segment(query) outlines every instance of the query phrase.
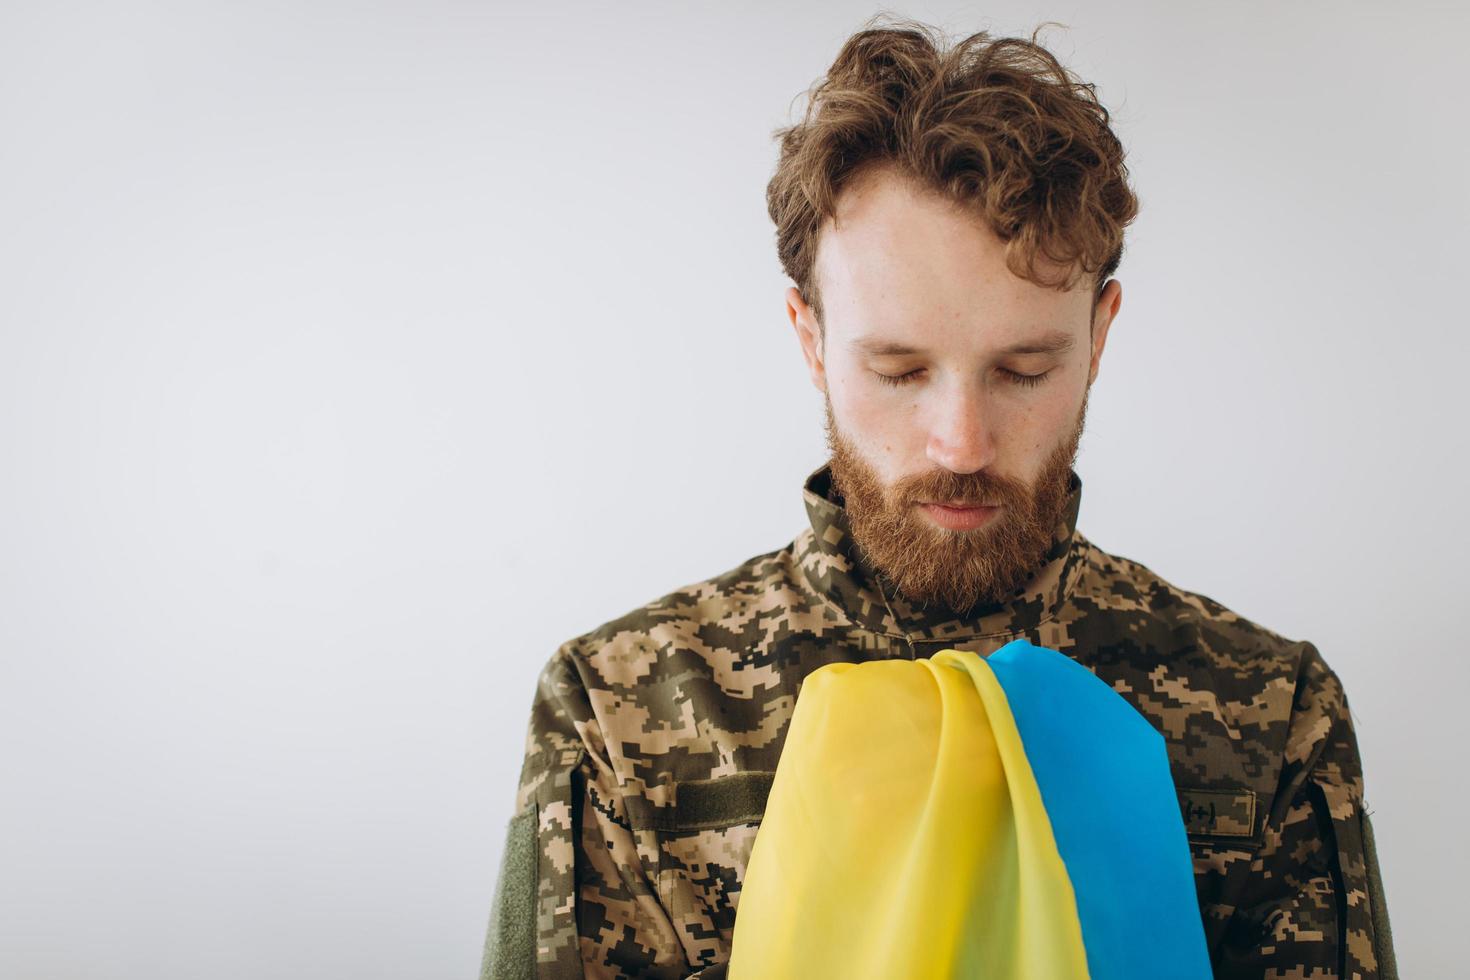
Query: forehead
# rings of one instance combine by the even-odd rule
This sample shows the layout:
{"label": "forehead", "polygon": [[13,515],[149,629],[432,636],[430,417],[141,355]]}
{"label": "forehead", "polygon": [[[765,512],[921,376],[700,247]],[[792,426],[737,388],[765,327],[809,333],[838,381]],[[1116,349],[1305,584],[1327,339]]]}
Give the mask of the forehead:
{"label": "forehead", "polygon": [[1015,276],[1005,263],[1005,244],[979,215],[886,169],[865,175],[843,189],[834,214],[824,224],[814,264],[827,328],[848,336],[921,332],[924,336],[953,329],[999,341],[1017,341],[1034,332],[1080,322],[1085,330],[1091,295],[1085,276],[1077,288],[1064,293]]}

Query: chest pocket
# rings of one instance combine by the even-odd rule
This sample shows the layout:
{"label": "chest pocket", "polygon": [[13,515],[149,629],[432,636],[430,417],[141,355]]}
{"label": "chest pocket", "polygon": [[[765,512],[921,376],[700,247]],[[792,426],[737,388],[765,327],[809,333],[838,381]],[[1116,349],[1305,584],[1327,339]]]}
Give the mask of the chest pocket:
{"label": "chest pocket", "polygon": [[1178,800],[1188,839],[1192,842],[1214,844],[1236,848],[1253,849],[1260,846],[1264,815],[1259,812],[1258,799],[1254,791],[1244,787],[1210,787],[1176,786]]}
{"label": "chest pocket", "polygon": [[740,888],[769,795],[775,772],[747,771],[709,779],[682,780],[676,784],[673,805],[657,815],[654,822],[659,846],[659,898],[669,913],[690,965],[705,966],[728,958]]}

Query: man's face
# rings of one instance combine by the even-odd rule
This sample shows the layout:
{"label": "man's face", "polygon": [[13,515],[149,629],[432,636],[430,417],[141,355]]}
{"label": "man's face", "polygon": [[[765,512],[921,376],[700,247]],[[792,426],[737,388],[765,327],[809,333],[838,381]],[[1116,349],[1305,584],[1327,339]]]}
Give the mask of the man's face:
{"label": "man's face", "polygon": [[[831,468],[858,549],[910,602],[941,602],[960,615],[980,601],[1003,601],[1023,586],[1039,567],[1065,503],[1067,484],[1082,431],[1088,393],[1112,318],[1120,305],[1121,287],[1111,280],[1095,306],[1090,278],[1065,294],[1022,280],[1005,267],[1003,244],[978,218],[881,170],[842,191],[835,220],[825,226],[815,264],[825,317],[825,339],[797,289],[787,289],[787,304],[814,382],[825,395]],[[929,502],[990,504],[993,509],[956,514],[929,508]]]}

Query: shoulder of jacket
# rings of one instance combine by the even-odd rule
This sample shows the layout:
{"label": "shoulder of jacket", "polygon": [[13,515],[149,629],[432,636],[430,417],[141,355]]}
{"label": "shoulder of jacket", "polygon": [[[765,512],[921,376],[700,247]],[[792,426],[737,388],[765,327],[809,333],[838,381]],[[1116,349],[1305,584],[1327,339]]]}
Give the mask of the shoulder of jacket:
{"label": "shoulder of jacket", "polygon": [[1073,595],[1114,613],[1146,616],[1172,631],[1193,631],[1217,653],[1233,652],[1243,658],[1277,660],[1279,668],[1300,669],[1307,657],[1321,658],[1309,642],[1291,639],[1245,616],[1207,594],[1179,587],[1140,561],[1106,551],[1084,537],[1082,561],[1087,569]]}
{"label": "shoulder of jacket", "polygon": [[635,682],[674,647],[703,643],[698,637],[722,629],[734,631],[762,616],[800,601],[794,542],[753,556],[725,571],[679,587],[630,609],[563,642],[544,667],[543,673],[577,673],[589,688],[617,681]]}
{"label": "shoulder of jacket", "polygon": [[1330,697],[1341,697],[1341,681],[1315,644],[1307,639],[1293,639],[1239,613],[1208,595],[1183,588],[1167,580],[1142,562],[1104,551],[1088,540],[1084,542],[1084,560],[1089,564],[1087,595],[1095,601],[1111,601],[1125,605],[1136,603],[1173,628],[1195,628],[1222,647],[1232,647],[1244,655],[1268,658],[1279,663],[1293,678],[1297,692],[1322,691]]}
{"label": "shoulder of jacket", "polygon": [[[1288,800],[1328,746],[1352,737],[1353,728],[1341,682],[1313,642],[1288,637],[1242,615],[1208,595],[1175,585],[1141,562],[1105,551],[1086,541],[1083,558],[1087,569],[1071,599],[1077,611],[1074,633],[1106,637],[1105,643],[1122,643],[1134,673],[1120,675],[1143,691],[1167,691],[1163,714],[1208,716],[1213,722],[1192,721],[1196,738],[1213,723],[1228,729],[1231,752],[1215,752],[1180,743],[1176,776],[1210,787],[1238,786],[1268,802],[1283,792]],[[1333,758],[1356,760],[1356,749],[1350,744]],[[1243,769],[1236,758],[1250,761]]]}

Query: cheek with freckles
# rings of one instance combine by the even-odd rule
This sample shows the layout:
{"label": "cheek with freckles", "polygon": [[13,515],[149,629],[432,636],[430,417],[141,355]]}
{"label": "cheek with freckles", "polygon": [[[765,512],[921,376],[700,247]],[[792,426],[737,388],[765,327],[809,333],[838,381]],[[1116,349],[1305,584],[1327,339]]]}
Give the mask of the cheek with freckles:
{"label": "cheek with freckles", "polygon": [[1070,438],[1077,424],[1078,414],[1082,406],[1082,397],[1068,388],[1058,385],[1056,390],[1029,407],[1027,412],[1018,422],[1018,432],[1025,437],[1017,442],[1017,467],[1019,475],[1028,483],[1034,482],[1049,458],[1061,444]]}
{"label": "cheek with freckles", "polygon": [[828,388],[833,410],[843,435],[853,443],[866,462],[877,471],[884,483],[891,485],[897,475],[920,471],[925,467],[922,458],[916,462],[906,458],[906,454],[923,456],[924,434],[915,423],[917,415],[915,401],[912,397],[897,400],[888,392],[873,391],[871,385],[864,386],[861,379],[843,375],[835,378]]}

